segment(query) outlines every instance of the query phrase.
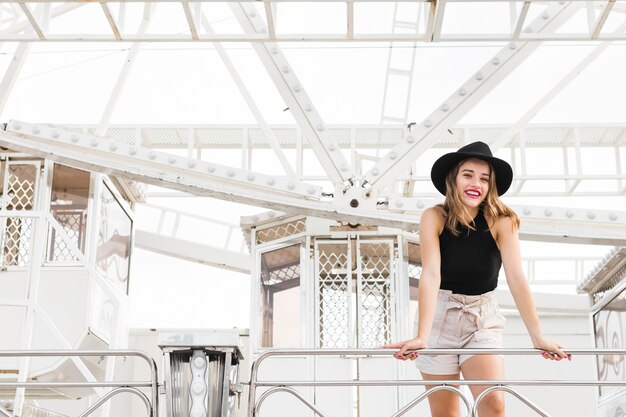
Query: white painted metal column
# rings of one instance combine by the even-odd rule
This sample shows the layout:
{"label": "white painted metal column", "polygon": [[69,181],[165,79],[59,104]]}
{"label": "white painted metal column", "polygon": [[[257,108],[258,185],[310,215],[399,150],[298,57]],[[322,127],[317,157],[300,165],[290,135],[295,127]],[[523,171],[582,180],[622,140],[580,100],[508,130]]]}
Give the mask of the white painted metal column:
{"label": "white painted metal column", "polygon": [[[28,268],[26,314],[20,344],[20,349],[27,350],[32,349],[32,344],[35,326],[35,317],[37,312],[39,287],[41,268],[44,257],[47,231],[47,221],[41,216],[31,219],[29,248],[30,254]],[[36,170],[33,185],[32,205],[30,209],[34,212],[42,210],[46,200],[43,190],[47,190],[47,170],[43,170],[44,176],[41,182],[42,167],[39,162],[33,164]],[[26,382],[30,369],[31,357],[20,358],[19,367],[18,382]],[[21,416],[25,398],[25,388],[17,388],[14,402],[14,414]],[[6,161],[7,167],[11,166],[10,161]],[[5,193],[8,184],[5,178]],[[20,210],[29,210],[26,205]],[[8,169],[6,177],[10,176]]]}

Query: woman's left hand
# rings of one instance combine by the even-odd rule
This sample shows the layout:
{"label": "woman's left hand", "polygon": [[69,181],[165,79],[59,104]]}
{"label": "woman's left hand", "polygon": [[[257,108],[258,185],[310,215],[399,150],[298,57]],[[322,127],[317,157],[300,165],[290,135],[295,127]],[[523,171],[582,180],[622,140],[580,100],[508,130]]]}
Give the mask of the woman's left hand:
{"label": "woman's left hand", "polygon": [[538,339],[533,341],[533,344],[536,349],[542,350],[541,355],[546,359],[559,361],[563,359],[567,359],[571,361],[571,355],[564,353],[562,349],[564,346],[556,342],[551,341],[542,337]]}

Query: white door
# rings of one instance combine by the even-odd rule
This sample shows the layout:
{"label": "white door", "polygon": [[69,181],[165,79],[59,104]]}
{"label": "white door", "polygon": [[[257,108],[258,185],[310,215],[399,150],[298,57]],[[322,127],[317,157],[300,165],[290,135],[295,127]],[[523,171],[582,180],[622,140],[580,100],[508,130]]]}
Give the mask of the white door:
{"label": "white door", "polygon": [[[316,284],[316,348],[376,348],[392,341],[396,332],[394,328],[395,261],[394,242],[390,239],[366,239],[358,238],[334,240],[319,240],[315,242]],[[378,417],[391,414],[398,409],[398,393],[395,387],[321,387],[316,389],[316,403],[321,410],[329,414],[356,417]],[[353,358],[317,357],[315,367],[316,380],[383,379],[397,380],[397,366],[388,358]]]}

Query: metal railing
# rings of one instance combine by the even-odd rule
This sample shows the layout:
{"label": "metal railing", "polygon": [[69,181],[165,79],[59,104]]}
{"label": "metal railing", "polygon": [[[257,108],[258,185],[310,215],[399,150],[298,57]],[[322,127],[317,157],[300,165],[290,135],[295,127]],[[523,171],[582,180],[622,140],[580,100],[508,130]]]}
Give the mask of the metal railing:
{"label": "metal railing", "polygon": [[242,237],[240,225],[224,221],[217,218],[213,218],[159,205],[148,203],[142,203],[141,208],[147,210],[158,211],[158,225],[147,228],[146,231],[162,235],[185,240],[192,240],[188,235],[181,235],[181,230],[182,226],[186,226],[188,231],[197,231],[199,229],[212,233],[216,241],[222,238],[224,243],[220,246],[226,250],[233,250],[247,255],[245,242]]}
{"label": "metal railing", "polygon": [[[252,366],[249,385],[248,417],[258,417],[262,403],[271,395],[277,392],[285,392],[295,397],[320,417],[329,417],[294,389],[296,387],[321,387],[338,386],[342,387],[373,386],[435,386],[419,395],[390,417],[401,417],[434,392],[443,390],[453,392],[462,400],[469,417],[478,417],[478,407],[487,394],[494,391],[502,391],[512,394],[541,417],[550,417],[546,412],[512,387],[527,386],[626,386],[626,381],[572,380],[418,380],[332,380],[300,381],[296,380],[270,381],[260,381],[258,377],[261,364],[270,357],[285,356],[328,356],[347,357],[354,356],[359,358],[368,357],[391,357],[396,349],[292,349],[288,350],[270,350],[263,353],[255,360]],[[540,351],[533,349],[422,349],[418,352],[423,355],[520,355],[537,355]],[[600,356],[605,355],[626,355],[626,349],[568,349],[564,352],[575,356],[584,355]],[[463,392],[451,385],[470,386],[474,385],[489,386],[473,400],[467,397]],[[269,389],[256,399],[256,390],[260,387],[268,387]]]}
{"label": "metal railing", "polygon": [[[145,352],[134,350],[23,350],[0,350],[0,358],[55,357],[82,357],[86,356],[97,357],[124,357],[131,356],[143,359],[149,364],[151,377],[149,381],[105,381],[83,382],[52,382],[0,381],[0,388],[52,388],[56,389],[63,388],[115,388],[102,396],[90,407],[81,413],[79,417],[85,417],[92,414],[97,409],[113,397],[121,393],[127,392],[137,396],[145,403],[148,417],[158,417],[158,373],[155,361]],[[0,416],[9,417],[13,416],[0,407]],[[143,392],[139,388],[150,388],[150,398]]]}

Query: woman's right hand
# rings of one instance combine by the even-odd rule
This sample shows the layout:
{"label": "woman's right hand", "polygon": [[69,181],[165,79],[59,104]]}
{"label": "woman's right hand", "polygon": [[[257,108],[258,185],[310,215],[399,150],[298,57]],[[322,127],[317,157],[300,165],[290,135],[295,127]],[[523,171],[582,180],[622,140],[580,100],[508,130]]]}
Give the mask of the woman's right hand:
{"label": "woman's right hand", "polygon": [[393,355],[396,359],[403,360],[408,360],[406,359],[415,360],[418,356],[418,352],[409,352],[407,355],[406,352],[410,350],[422,349],[427,347],[427,342],[418,337],[413,339],[405,341],[393,343],[383,346],[383,348],[400,348],[400,350]]}

